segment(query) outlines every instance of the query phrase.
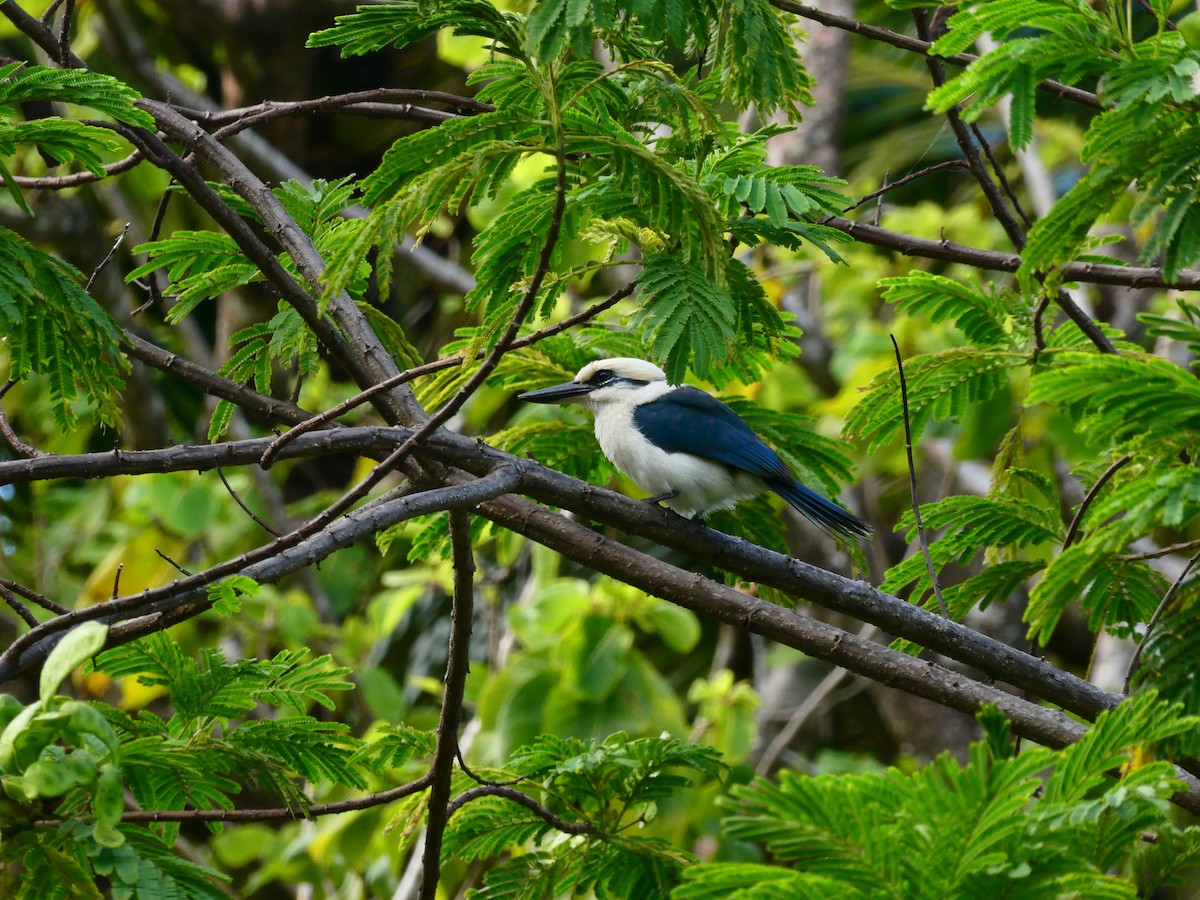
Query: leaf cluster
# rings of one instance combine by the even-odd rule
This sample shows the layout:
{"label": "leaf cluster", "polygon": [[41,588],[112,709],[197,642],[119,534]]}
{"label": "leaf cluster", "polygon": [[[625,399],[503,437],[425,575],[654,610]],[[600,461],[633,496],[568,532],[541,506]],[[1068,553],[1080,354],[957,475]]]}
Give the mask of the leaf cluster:
{"label": "leaf cluster", "polygon": [[595,890],[597,897],[664,896],[678,880],[680,870],[695,859],[660,839],[636,833],[654,818],[657,804],[695,782],[714,779],[724,770],[716,750],[668,737],[630,740],[618,732],[602,742],[544,736],[515,752],[502,774],[517,781],[521,790],[533,792],[549,811],[571,822],[587,822],[593,829],[563,843],[555,827],[534,812],[502,797],[488,797],[466,804],[449,823],[443,854],[470,860],[491,860],[512,853],[511,859],[490,869],[485,877],[484,895],[517,898],[544,896],[547,891],[572,896]]}
{"label": "leaf cluster", "polygon": [[[964,118],[972,121],[1006,96],[1011,96],[1009,133],[1014,148],[1026,147],[1034,133],[1037,84],[1047,78],[1073,85],[1090,78],[1099,82],[1099,97],[1106,107],[1088,126],[1082,160],[1090,168],[1033,228],[1022,256],[1021,274],[1028,284],[1081,253],[1096,220],[1120,202],[1131,182],[1142,193],[1130,216],[1134,227],[1151,224],[1152,232],[1143,249],[1143,261],[1160,263],[1169,279],[1200,257],[1200,214],[1195,185],[1200,162],[1195,135],[1196,97],[1193,78],[1200,69],[1200,53],[1187,45],[1179,31],[1167,29],[1168,5],[1147,5],[1145,17],[1123,16],[1115,7],[1076,0],[997,0],[968,4],[949,20],[949,32],[935,43],[934,52],[949,56],[971,47],[980,36],[991,33],[1000,45],[928,95],[927,108],[941,113],[962,104]],[[1149,17],[1152,30],[1143,38],[1145,19]]]}
{"label": "leaf cluster", "polygon": [[[1159,871],[1145,865],[1145,857],[1163,858],[1138,838],[1147,827],[1163,834],[1172,845],[1195,843],[1194,829],[1179,829],[1170,822],[1166,800],[1179,784],[1169,763],[1150,762],[1114,778],[1111,771],[1129,760],[1136,747],[1168,740],[1195,726],[1150,691],[1101,716],[1083,738],[1065,749],[1027,748],[1015,754],[1004,715],[989,707],[979,713],[986,738],[972,745],[965,765],[945,754],[911,775],[893,769],[880,773],[809,776],[784,771],[775,783],[763,778],[733,790],[724,827],[729,836],[764,846],[774,864],[727,862],[692,866],[672,896],[681,900],[765,897],[1047,898],[1069,895],[1122,898],[1141,896],[1200,862],[1195,853],[1176,859]],[[1139,874],[1136,882],[1112,873],[1130,865]]]}

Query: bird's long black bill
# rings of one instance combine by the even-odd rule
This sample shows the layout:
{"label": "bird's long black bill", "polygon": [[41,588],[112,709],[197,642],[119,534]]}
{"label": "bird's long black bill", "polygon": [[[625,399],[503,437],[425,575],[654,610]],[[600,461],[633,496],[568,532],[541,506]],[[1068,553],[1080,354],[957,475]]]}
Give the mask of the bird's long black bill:
{"label": "bird's long black bill", "polygon": [[578,400],[592,391],[593,385],[577,382],[569,382],[558,385],[519,394],[516,399],[531,402],[557,404]]}

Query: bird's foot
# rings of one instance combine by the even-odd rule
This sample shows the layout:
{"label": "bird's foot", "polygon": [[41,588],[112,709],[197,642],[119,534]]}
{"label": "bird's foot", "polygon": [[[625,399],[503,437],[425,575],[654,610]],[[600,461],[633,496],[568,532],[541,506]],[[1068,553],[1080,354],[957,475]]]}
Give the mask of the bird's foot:
{"label": "bird's foot", "polygon": [[664,501],[679,497],[680,491],[676,489],[658,494],[648,498],[647,497],[645,502],[656,505]]}

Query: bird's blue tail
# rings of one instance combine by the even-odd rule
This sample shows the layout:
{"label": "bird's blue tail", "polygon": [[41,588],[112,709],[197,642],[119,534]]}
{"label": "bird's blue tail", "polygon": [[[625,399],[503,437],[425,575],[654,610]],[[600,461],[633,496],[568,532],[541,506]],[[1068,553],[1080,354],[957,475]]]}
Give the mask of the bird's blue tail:
{"label": "bird's blue tail", "polygon": [[871,527],[852,514],[798,482],[781,479],[764,479],[768,487],[778,494],[797,510],[825,531],[850,539],[868,536],[872,533]]}

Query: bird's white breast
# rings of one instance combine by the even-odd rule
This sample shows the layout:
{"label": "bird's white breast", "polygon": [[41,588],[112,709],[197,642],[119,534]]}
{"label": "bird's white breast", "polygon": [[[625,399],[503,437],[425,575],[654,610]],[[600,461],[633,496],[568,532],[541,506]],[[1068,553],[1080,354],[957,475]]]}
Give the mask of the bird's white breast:
{"label": "bird's white breast", "polygon": [[669,453],[652,444],[638,429],[633,419],[634,403],[606,403],[595,407],[595,434],[603,452],[616,468],[649,494],[656,495],[678,490],[678,496],[665,501],[672,509],[685,516],[731,508],[741,499],[761,492],[765,489],[760,479],[743,473],[732,473],[724,466],[687,453]]}

